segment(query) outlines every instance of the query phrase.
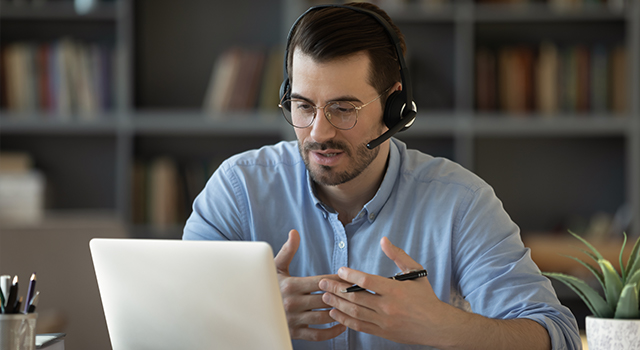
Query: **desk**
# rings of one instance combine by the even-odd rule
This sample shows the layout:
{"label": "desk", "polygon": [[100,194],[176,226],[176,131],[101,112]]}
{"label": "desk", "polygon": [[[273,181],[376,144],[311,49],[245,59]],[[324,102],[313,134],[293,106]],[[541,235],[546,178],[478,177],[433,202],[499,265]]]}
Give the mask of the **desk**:
{"label": "desk", "polygon": [[581,337],[583,350],[588,350],[588,345],[586,336],[582,331],[581,333]]}

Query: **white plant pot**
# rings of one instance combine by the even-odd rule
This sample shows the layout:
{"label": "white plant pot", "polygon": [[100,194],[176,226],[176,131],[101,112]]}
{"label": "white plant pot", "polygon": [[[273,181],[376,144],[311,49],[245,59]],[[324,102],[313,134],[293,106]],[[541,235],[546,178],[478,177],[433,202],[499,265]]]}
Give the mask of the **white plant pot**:
{"label": "white plant pot", "polygon": [[640,349],[640,319],[632,319],[628,320],[622,319],[615,319],[597,318],[593,316],[586,316],[586,333],[589,350],[636,350]]}

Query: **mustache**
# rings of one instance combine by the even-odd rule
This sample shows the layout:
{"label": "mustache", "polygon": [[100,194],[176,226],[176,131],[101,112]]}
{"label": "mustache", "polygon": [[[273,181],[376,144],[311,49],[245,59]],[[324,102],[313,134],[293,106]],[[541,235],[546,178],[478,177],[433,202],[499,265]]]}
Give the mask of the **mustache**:
{"label": "mustache", "polygon": [[322,143],[316,142],[305,142],[302,149],[306,152],[313,151],[323,151],[329,149],[333,149],[342,151],[350,155],[350,149],[344,143],[333,140],[330,140]]}

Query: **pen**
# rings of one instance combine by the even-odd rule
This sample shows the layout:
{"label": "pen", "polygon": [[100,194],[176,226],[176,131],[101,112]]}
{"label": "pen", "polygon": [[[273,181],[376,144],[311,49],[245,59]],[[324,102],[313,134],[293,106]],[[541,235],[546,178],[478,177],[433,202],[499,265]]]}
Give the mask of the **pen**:
{"label": "pen", "polygon": [[0,276],[0,288],[3,294],[5,299],[5,304],[2,306],[6,305],[7,298],[9,293],[11,276],[7,275],[4,275]]}
{"label": "pen", "polygon": [[5,305],[5,299],[4,294],[1,288],[0,291],[0,313],[4,314],[5,312],[5,308],[4,303]]}
{"label": "pen", "polygon": [[17,299],[18,291],[18,275],[14,276],[13,282],[10,288],[9,287],[9,292],[7,297],[5,313],[12,313]]}
{"label": "pen", "polygon": [[35,295],[31,301],[28,307],[28,313],[32,313],[36,311],[35,310],[37,306],[40,292],[38,291],[36,291]]}
{"label": "pen", "polygon": [[20,306],[21,306],[23,302],[23,298],[21,295],[20,297],[16,303],[15,304],[13,308],[12,314],[16,314],[20,312]]}
{"label": "pen", "polygon": [[31,276],[25,301],[24,305],[24,309],[23,312],[28,314],[28,310],[32,300],[34,296],[35,291],[36,279],[36,275],[34,271]]}
{"label": "pen", "polygon": [[[394,276],[388,278],[399,281],[411,280],[427,276],[427,271],[423,269],[424,270],[414,270],[404,273],[399,273]],[[364,291],[365,289],[357,285],[354,285],[340,292],[346,293]]]}

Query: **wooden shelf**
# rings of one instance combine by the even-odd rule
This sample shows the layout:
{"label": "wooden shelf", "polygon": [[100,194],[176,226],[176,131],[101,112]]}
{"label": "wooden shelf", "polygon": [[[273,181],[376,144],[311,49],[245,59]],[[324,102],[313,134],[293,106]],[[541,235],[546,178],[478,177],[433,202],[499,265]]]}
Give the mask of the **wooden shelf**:
{"label": "wooden shelf", "polygon": [[[525,246],[531,248],[531,257],[541,270],[545,272],[560,272],[575,275],[585,275],[592,276],[590,272],[578,262],[562,255],[574,256],[592,265],[596,264],[579,249],[590,250],[578,240],[568,234],[559,236],[542,233],[529,233],[523,237]],[[622,240],[610,239],[612,240],[591,241],[587,239],[602,255],[606,259],[610,261],[615,268],[619,270],[619,257]],[[623,263],[626,264],[635,240],[629,239],[625,247],[623,254]]]}

